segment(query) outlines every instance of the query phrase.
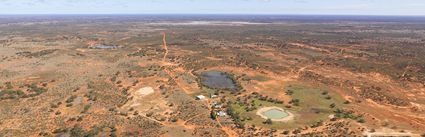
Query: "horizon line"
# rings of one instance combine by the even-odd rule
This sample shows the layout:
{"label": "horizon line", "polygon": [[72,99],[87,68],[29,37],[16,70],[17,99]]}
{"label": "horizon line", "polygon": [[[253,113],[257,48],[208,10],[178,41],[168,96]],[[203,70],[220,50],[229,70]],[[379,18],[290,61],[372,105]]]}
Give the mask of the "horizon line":
{"label": "horizon line", "polygon": [[4,16],[4,15],[8,16],[19,15],[66,15],[245,15],[250,16],[255,15],[272,16],[270,15],[279,16],[368,16],[395,17],[425,17],[425,15],[400,15],[380,14],[289,14],[281,13],[283,14],[275,13],[0,13],[0,16]]}

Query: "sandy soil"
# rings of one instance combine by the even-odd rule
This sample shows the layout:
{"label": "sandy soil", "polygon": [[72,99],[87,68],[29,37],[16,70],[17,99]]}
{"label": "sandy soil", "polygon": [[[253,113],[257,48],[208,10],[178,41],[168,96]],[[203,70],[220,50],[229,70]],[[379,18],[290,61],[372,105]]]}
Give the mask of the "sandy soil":
{"label": "sandy soil", "polygon": [[144,87],[136,91],[136,95],[141,96],[141,97],[146,96],[153,93],[154,91],[155,90],[151,87]]}

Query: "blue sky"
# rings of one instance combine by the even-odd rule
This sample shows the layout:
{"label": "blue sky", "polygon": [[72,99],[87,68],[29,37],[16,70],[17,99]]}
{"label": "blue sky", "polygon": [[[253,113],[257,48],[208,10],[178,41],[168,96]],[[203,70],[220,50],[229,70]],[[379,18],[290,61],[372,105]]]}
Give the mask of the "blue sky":
{"label": "blue sky", "polygon": [[0,14],[177,14],[181,13],[198,14],[320,14],[343,15],[425,15],[425,0],[0,0]]}

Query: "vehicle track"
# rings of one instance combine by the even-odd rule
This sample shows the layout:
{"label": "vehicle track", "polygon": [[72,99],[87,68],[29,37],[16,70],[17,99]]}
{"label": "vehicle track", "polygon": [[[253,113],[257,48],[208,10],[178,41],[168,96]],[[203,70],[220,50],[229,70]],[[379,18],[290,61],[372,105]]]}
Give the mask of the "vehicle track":
{"label": "vehicle track", "polygon": [[163,34],[163,47],[165,51],[165,53],[162,61],[165,62],[166,60],[166,58],[169,52],[168,49],[166,39],[166,33],[165,32],[161,33]]}

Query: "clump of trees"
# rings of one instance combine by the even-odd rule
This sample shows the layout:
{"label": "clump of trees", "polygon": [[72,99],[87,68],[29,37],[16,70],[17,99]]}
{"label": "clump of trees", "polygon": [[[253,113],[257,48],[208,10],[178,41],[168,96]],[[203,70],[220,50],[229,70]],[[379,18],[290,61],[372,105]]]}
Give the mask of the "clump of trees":
{"label": "clump of trees", "polygon": [[210,118],[214,120],[217,118],[217,114],[214,110],[210,112]]}
{"label": "clump of trees", "polygon": [[271,119],[269,118],[267,119],[262,123],[265,124],[271,125],[273,123]]}
{"label": "clump of trees", "polygon": [[71,107],[73,104],[72,103],[74,100],[75,99],[78,97],[75,95],[73,95],[69,97],[65,102],[67,103],[66,106],[67,107]]}
{"label": "clump of trees", "polygon": [[[93,137],[97,136],[100,132],[102,132],[103,127],[94,126],[89,130],[88,131],[83,129],[80,125],[78,125],[78,124],[71,128],[60,128],[56,129],[51,133],[56,134],[60,134],[67,133],[71,136],[69,137]],[[112,127],[110,131],[111,135],[112,136],[116,135],[116,128],[114,127]]]}
{"label": "clump of trees", "polygon": [[317,122],[316,122],[309,127],[314,128],[319,127],[323,125],[323,121],[321,120]]}
{"label": "clump of trees", "polygon": [[352,111],[351,111],[340,109],[339,108],[334,111],[335,113],[335,117],[338,118],[344,118],[356,120],[357,122],[362,123],[366,122],[363,117],[362,115],[357,115]]}
{"label": "clump of trees", "polygon": [[285,102],[283,101],[278,99],[274,99],[270,97],[261,95],[257,92],[253,92],[252,95],[248,96],[248,98],[254,97],[252,98],[257,98],[258,100],[265,101],[272,103],[278,104],[282,104]]}
{"label": "clump of trees", "polygon": [[348,101],[344,101],[344,104],[350,104],[351,102],[347,100]]}
{"label": "clump of trees", "polygon": [[292,99],[289,103],[289,104],[293,104],[295,106],[299,106],[300,102],[300,100],[298,99]]}
{"label": "clump of trees", "polygon": [[25,87],[19,87],[22,88],[26,88],[25,92],[21,89],[16,89],[11,82],[6,82],[5,85],[5,89],[2,90],[0,86],[1,93],[0,91],[0,100],[13,99],[25,98],[38,96],[39,95],[47,91],[48,90],[44,87],[39,87],[38,85],[34,83],[30,85],[26,85]]}
{"label": "clump of trees", "polygon": [[89,92],[84,95],[84,97],[88,98],[88,101],[96,101],[97,100],[97,96],[95,94],[94,90],[90,90]]}
{"label": "clump of trees", "polygon": [[5,89],[7,90],[2,90],[2,92],[0,92],[0,100],[12,99],[21,98],[19,97],[24,97],[25,93],[21,90]]}
{"label": "clump of trees", "polygon": [[242,121],[238,112],[237,113],[231,105],[229,105],[229,107],[227,109],[227,113],[234,121],[238,128],[244,128],[245,125]]}
{"label": "clump of trees", "polygon": [[139,51],[129,54],[126,56],[133,57],[142,57],[146,56],[146,51],[140,50]]}
{"label": "clump of trees", "polygon": [[295,92],[292,90],[288,90],[284,93],[287,95],[291,95]]}

